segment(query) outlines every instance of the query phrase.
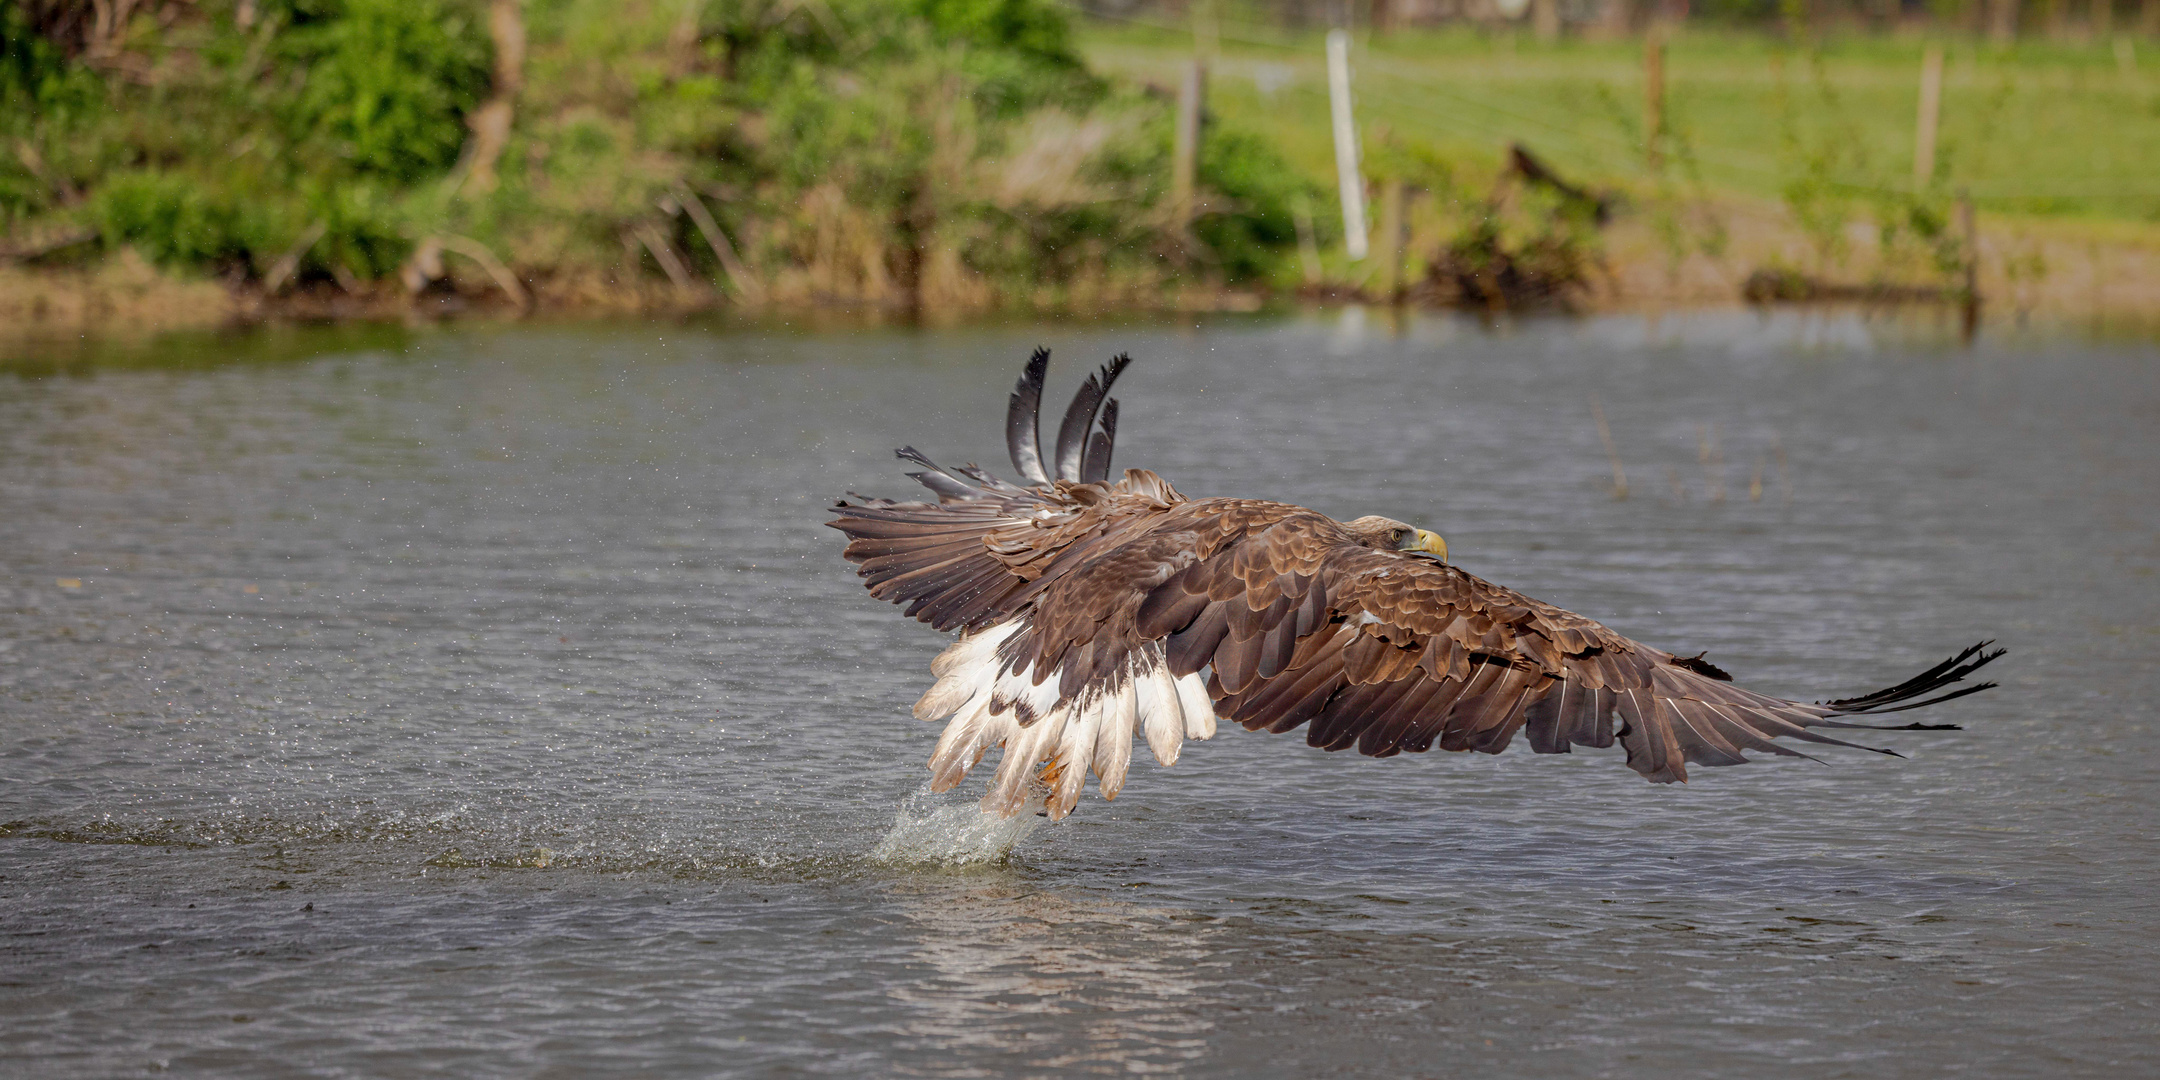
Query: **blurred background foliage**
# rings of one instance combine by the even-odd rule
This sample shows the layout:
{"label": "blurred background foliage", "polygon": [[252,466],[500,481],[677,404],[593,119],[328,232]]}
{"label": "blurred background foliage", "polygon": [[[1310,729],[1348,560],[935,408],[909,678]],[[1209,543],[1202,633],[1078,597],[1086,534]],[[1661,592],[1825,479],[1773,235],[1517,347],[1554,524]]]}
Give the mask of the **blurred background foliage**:
{"label": "blurred background foliage", "polygon": [[[1840,279],[1956,284],[1980,248],[1957,225],[1957,198],[2017,222],[1987,273],[2041,275],[2041,248],[2090,250],[2095,281],[2160,248],[2160,196],[2149,165],[2160,153],[2160,89],[2141,50],[2160,34],[2160,0],[2065,3],[1720,0],[1687,10],[1632,0],[1529,0],[1508,14],[1491,0],[626,0],[0,0],[0,262],[89,266],[120,252],[245,295],[391,296],[449,279],[565,307],[748,299],[903,308],[1207,305],[1235,290],[1368,292],[1392,275],[1344,252],[1321,33],[1349,12],[1371,225],[1383,184],[1408,192],[1401,223],[1413,295],[1476,297],[1496,278],[1525,281],[1524,297],[1668,289],[1759,268]],[[1177,87],[1197,55],[1208,58],[1207,104],[1188,219],[1171,193]],[[1944,49],[1941,127],[1930,174],[1915,178],[1916,75],[1928,48]],[[1508,147],[1520,140],[1600,199],[1598,215],[1511,170]],[[1648,129],[1646,38],[1669,42],[1657,130]]]}
{"label": "blurred background foliage", "polygon": [[513,5],[524,54],[512,74],[512,121],[493,161],[475,168],[477,117],[501,80],[487,0],[10,0],[0,5],[0,222],[10,229],[58,223],[92,231],[103,250],[131,247],[157,263],[248,284],[279,275],[363,289],[396,275],[426,236],[465,236],[500,256],[521,277],[570,293],[677,276],[667,260],[699,282],[728,282],[725,247],[756,291],[788,300],[951,305],[1117,301],[1180,280],[1236,284],[1279,271],[1296,242],[1291,204],[1324,197],[1253,132],[1211,129],[1200,165],[1201,209],[1190,230],[1170,228],[1164,207],[1174,104],[1161,92],[1098,78],[1080,60],[1064,10],[1044,0],[535,0]]}

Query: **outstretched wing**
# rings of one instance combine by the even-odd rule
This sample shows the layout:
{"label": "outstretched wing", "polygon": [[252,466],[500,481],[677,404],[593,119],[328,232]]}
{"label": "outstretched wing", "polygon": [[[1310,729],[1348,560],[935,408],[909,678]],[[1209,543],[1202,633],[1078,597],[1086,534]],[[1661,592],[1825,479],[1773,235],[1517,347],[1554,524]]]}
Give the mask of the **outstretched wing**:
{"label": "outstretched wing", "polygon": [[[1849,718],[1913,708],[1989,688],[1986,682],[1922,701],[2002,654],[1980,644],[1896,687],[1855,699],[1809,705],[1747,690],[1701,658],[1680,657],[1626,638],[1591,620],[1499,586],[1423,555],[1339,546],[1320,559],[1305,598],[1275,599],[1246,567],[1313,562],[1312,556],[1222,557],[1188,568],[1163,588],[1176,596],[1151,600],[1156,610],[1193,616],[1174,630],[1162,618],[1139,631],[1167,631],[1172,672],[1210,668],[1209,692],[1222,716],[1250,728],[1284,733],[1306,725],[1309,745],[1378,756],[1440,748],[1500,753],[1520,731],[1538,753],[1622,744],[1630,766],[1652,782],[1685,781],[1687,764],[1741,765],[1748,750],[1804,757],[1775,738],[1844,746],[1856,745],[1811,729],[1874,727]],[[1303,610],[1326,611],[1326,625],[1308,634],[1260,629],[1250,611],[1276,609],[1288,602]],[[1255,538],[1263,546],[1301,547],[1312,541],[1293,535]]]}

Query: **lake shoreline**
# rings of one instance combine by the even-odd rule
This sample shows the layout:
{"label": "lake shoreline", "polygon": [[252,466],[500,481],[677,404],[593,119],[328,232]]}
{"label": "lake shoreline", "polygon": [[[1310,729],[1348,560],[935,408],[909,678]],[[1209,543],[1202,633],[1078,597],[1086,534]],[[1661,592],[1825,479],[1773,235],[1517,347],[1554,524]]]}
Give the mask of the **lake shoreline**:
{"label": "lake shoreline", "polygon": [[[589,271],[517,277],[527,295],[514,298],[485,273],[451,273],[414,294],[392,281],[348,285],[317,279],[272,295],[252,281],[224,282],[167,271],[124,249],[92,264],[53,268],[0,265],[0,349],[25,350],[64,340],[149,339],[163,334],[328,323],[423,323],[551,319],[743,317],[753,322],[792,320],[941,325],[1026,316],[1073,318],[1248,313],[1289,306],[1388,303],[1358,281],[1324,281],[1295,288],[1198,283],[1151,290],[1107,290],[1085,295],[1045,291],[1013,303],[939,306],[811,296],[742,306],[713,285],[684,289],[666,281]],[[1837,296],[1801,303],[1956,312],[1958,290],[1936,279],[1908,281],[1886,268],[1856,229],[1854,249],[1841,264],[1824,270],[1810,255],[1807,241],[1774,205],[1724,199],[1715,206],[1727,240],[1717,253],[1676,249],[1645,216],[1627,215],[1607,229],[1587,286],[1561,303],[1501,311],[1425,302],[1413,288],[1404,305],[1418,310],[1467,310],[1491,315],[1600,314],[1765,305],[1749,293],[1750,277],[1768,269],[1835,284]],[[2034,321],[2135,327],[2140,334],[2160,333],[2160,230],[2109,223],[1982,219],[1979,276],[1982,324]]]}

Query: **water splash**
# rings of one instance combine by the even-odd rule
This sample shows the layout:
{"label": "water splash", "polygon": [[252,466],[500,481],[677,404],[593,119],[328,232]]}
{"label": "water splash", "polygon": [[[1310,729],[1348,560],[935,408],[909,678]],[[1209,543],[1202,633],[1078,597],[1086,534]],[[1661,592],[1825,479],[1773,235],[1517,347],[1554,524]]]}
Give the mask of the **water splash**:
{"label": "water splash", "polygon": [[869,855],[872,861],[902,865],[978,865],[1001,861],[1047,819],[1035,812],[1041,806],[1043,791],[1032,791],[1029,806],[1009,819],[980,811],[974,799],[933,794],[927,782],[897,807],[893,825]]}

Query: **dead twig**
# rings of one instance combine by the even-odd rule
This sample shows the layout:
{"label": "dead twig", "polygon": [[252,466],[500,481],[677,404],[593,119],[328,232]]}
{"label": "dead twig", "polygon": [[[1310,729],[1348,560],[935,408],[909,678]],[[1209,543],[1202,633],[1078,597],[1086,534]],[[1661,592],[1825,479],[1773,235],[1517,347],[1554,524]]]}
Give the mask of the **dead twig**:
{"label": "dead twig", "polygon": [[726,274],[739,300],[752,305],[762,303],[765,297],[763,288],[740,259],[725,233],[695,193],[685,185],[678,185],[675,197],[681,208],[686,211],[707,242]]}
{"label": "dead twig", "polygon": [[296,276],[300,261],[307,253],[326,233],[327,227],[323,221],[317,221],[310,226],[273,264],[265,279],[264,291],[266,295],[276,295]]}
{"label": "dead twig", "polygon": [[82,193],[67,176],[50,170],[37,148],[26,139],[20,139],[14,144],[17,158],[27,170],[57,196],[63,205],[73,205],[81,201]]}
{"label": "dead twig", "polygon": [[476,240],[458,235],[446,235],[440,239],[443,246],[478,263],[504,293],[522,310],[531,308],[531,298],[521,283],[508,267],[498,259],[487,247]]}
{"label": "dead twig", "polygon": [[85,229],[65,231],[15,245],[0,245],[0,263],[31,262],[50,254],[96,240],[99,234],[95,230]]}
{"label": "dead twig", "polygon": [[422,239],[399,272],[399,277],[409,295],[417,295],[431,282],[444,277],[445,271],[441,259],[443,248],[441,240],[433,235]]}
{"label": "dead twig", "polygon": [[1603,225],[1611,221],[1616,197],[1606,192],[1594,192],[1565,180],[1550,166],[1535,155],[1523,143],[1517,142],[1510,145],[1510,169],[1528,183],[1544,185],[1573,205],[1588,212],[1595,224]]}
{"label": "dead twig", "polygon": [[631,233],[654,257],[679,292],[687,293],[695,291],[695,285],[681,259],[655,227],[648,223],[640,223],[632,228]]}
{"label": "dead twig", "polygon": [[513,272],[483,244],[469,237],[451,234],[424,237],[400,273],[400,277],[409,294],[417,295],[430,282],[446,276],[441,256],[446,251],[458,253],[477,263],[522,312],[531,308],[532,298]]}

